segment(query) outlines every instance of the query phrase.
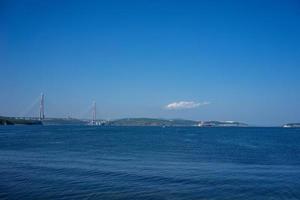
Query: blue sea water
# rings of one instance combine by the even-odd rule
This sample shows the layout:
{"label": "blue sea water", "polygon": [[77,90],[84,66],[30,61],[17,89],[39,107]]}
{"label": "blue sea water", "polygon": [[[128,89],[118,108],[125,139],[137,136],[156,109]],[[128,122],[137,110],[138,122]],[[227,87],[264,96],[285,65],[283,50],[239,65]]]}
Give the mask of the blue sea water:
{"label": "blue sea water", "polygon": [[128,200],[143,199],[170,199],[221,200],[226,199],[255,200],[300,199],[300,129],[268,128],[195,128],[129,127],[53,126],[8,126],[0,128],[0,199],[42,199],[124,199]]}

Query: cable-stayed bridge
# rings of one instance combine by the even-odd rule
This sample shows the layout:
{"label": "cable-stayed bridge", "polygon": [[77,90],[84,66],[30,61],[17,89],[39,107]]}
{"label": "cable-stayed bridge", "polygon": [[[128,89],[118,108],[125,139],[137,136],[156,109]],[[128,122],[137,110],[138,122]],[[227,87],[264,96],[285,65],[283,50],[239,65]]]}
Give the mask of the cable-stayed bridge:
{"label": "cable-stayed bridge", "polygon": [[[65,118],[46,118],[45,113],[45,97],[44,93],[41,93],[39,97],[35,99],[32,104],[25,109],[22,113],[18,115],[18,118],[25,119],[31,119],[38,120],[46,122],[50,120],[60,119],[61,120],[67,121],[76,120],[73,118],[69,118],[71,117]],[[96,101],[93,101],[93,102],[91,106],[88,110],[88,115],[91,116],[90,119],[86,120],[82,120],[80,121],[85,122],[85,124],[92,125],[101,125],[103,124],[103,120],[97,120],[97,112]]]}

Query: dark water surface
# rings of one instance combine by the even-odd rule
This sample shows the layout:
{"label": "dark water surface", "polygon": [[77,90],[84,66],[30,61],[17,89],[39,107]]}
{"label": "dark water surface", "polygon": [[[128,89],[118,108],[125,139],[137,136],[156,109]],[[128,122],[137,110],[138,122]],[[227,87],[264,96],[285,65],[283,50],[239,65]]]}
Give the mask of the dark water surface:
{"label": "dark water surface", "polygon": [[272,199],[300,199],[300,129],[266,128],[171,128],[149,127],[105,127],[71,126],[10,126],[0,128],[0,199],[39,199],[43,200],[52,199],[126,199],[130,200],[139,199],[193,199],[197,200],[226,199],[230,200],[239,199],[243,200]]}

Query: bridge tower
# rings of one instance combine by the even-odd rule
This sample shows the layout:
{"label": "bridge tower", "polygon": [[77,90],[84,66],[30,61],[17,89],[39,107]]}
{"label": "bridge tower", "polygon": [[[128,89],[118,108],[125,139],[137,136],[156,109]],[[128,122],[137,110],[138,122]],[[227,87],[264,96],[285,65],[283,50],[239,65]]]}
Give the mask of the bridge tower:
{"label": "bridge tower", "polygon": [[44,120],[45,119],[44,106],[44,94],[42,93],[41,92],[40,103],[39,118],[40,120]]}
{"label": "bridge tower", "polygon": [[95,125],[96,123],[96,103],[97,102],[93,101],[92,115],[92,124]]}

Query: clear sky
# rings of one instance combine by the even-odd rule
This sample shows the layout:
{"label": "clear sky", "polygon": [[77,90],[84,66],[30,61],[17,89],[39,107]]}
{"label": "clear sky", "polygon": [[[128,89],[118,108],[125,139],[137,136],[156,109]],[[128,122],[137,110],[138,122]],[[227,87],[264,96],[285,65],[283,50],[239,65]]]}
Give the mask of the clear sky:
{"label": "clear sky", "polygon": [[29,1],[0,0],[0,115],[15,116],[24,113],[43,91],[46,97],[46,115],[52,117],[62,117],[66,116],[81,117],[86,116],[93,100],[97,101],[98,117],[106,119],[128,117],[184,118],[202,120],[235,120],[258,125],[276,125],[288,122],[300,122],[300,1],[294,0],[207,1],[172,0],[100,1],[51,1]]}

